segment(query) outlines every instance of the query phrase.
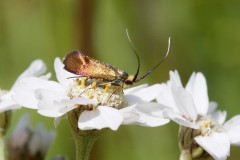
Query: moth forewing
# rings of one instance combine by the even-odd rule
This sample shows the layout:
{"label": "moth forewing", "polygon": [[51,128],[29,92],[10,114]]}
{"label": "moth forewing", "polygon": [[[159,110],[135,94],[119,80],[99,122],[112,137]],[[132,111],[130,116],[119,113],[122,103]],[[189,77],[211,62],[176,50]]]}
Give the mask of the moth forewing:
{"label": "moth forewing", "polygon": [[127,73],[122,70],[112,66],[106,63],[101,62],[86,55],[78,51],[74,51],[70,53],[64,58],[63,62],[65,66],[64,69],[65,69],[70,72],[85,77],[93,78],[97,79],[101,79],[112,82],[117,81],[118,79],[123,81],[125,79],[128,77]]}

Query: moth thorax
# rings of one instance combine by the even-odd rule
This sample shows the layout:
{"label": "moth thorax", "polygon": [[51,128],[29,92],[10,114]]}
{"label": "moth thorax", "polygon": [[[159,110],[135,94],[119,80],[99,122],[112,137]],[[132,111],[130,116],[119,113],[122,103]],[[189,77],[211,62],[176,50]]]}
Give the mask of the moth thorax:
{"label": "moth thorax", "polygon": [[97,101],[98,106],[89,105],[85,107],[85,109],[90,110],[95,108],[100,105],[108,106],[116,108],[120,108],[120,106],[121,106],[126,103],[126,102],[123,95],[122,86],[120,86],[110,85],[112,84],[101,79],[80,78],[79,78],[74,80],[72,84],[70,84],[67,94],[70,98],[79,97],[90,99]]}

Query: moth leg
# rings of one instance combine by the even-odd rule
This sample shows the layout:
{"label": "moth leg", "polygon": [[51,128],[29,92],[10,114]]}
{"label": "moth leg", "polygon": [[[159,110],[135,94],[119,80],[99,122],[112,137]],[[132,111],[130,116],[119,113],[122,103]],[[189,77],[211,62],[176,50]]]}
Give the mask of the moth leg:
{"label": "moth leg", "polygon": [[80,78],[85,77],[87,76],[78,75],[77,76],[69,77],[67,77],[67,79]]}
{"label": "moth leg", "polygon": [[[96,81],[93,81],[90,85],[88,85],[88,82],[87,82],[88,87],[83,92],[80,93],[80,95],[87,91],[87,90],[94,89],[97,87],[97,82]],[[86,84],[86,81],[88,81],[89,79],[92,79],[88,77],[87,78],[83,78],[81,79],[81,86],[83,86],[83,84],[84,84],[84,88]],[[84,79],[82,80],[82,79]],[[84,83],[82,84],[82,83]]]}

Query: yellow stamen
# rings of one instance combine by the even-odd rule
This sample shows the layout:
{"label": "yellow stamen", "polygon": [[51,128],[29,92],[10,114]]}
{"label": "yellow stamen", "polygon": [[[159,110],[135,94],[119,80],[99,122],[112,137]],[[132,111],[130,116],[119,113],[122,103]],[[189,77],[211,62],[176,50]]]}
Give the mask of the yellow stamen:
{"label": "yellow stamen", "polygon": [[91,86],[93,87],[91,88],[96,88],[97,83],[94,81]]}
{"label": "yellow stamen", "polygon": [[110,89],[111,85],[110,83],[106,85],[104,91],[105,92],[106,92]]}
{"label": "yellow stamen", "polygon": [[204,123],[204,127],[207,128],[210,126],[210,120],[206,120]]}
{"label": "yellow stamen", "polygon": [[85,78],[81,78],[81,87],[84,88],[85,88],[86,80]]}

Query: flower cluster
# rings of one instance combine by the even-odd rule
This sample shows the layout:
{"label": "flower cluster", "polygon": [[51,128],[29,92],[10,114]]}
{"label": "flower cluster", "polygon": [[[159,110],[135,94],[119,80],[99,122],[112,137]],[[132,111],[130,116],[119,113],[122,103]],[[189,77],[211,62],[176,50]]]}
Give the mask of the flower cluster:
{"label": "flower cluster", "polygon": [[[165,83],[152,85],[145,84],[126,89],[121,85],[114,84],[99,78],[82,77],[69,72],[64,69],[64,65],[60,59],[56,57],[54,65],[57,81],[49,80],[50,74],[43,75],[46,70],[45,64],[40,60],[34,61],[26,71],[21,74],[13,86],[9,91],[0,90],[0,112],[17,109],[21,106],[37,110],[38,113],[44,116],[56,118],[54,124],[56,127],[64,115],[71,116],[72,114],[76,116],[76,123],[77,131],[100,130],[107,128],[114,130],[118,129],[120,125],[130,125],[135,124],[143,126],[154,127],[160,126],[166,124],[171,120],[180,125],[179,132],[179,144],[181,151],[180,160],[204,158],[213,158],[217,160],[224,160],[229,156],[230,150],[230,145],[240,145],[240,114],[225,122],[226,116],[226,111],[221,111],[217,110],[217,103],[209,101],[206,80],[202,73],[193,73],[185,87],[183,86],[179,75],[177,71],[170,71],[170,80]],[[18,140],[14,140],[9,143],[15,146],[24,142]],[[23,132],[19,133],[15,131],[17,133],[27,137],[27,133]],[[81,134],[87,134],[90,132],[81,132]]]}
{"label": "flower cluster", "polygon": [[[128,89],[122,91],[121,86],[109,86],[101,85],[101,82],[94,79],[86,79],[85,77],[73,78],[68,78],[71,77],[77,76],[63,69],[64,65],[58,57],[55,60],[54,66],[58,82],[40,78],[34,77],[23,78],[15,89],[15,95],[13,96],[17,103],[28,108],[38,109],[38,113],[42,114],[42,115],[55,118],[55,125],[57,125],[61,117],[70,111],[76,109],[80,109],[81,113],[78,120],[78,125],[79,129],[84,130],[108,128],[115,130],[122,124],[137,124],[147,126],[159,126],[168,123],[169,120],[160,116],[156,117],[150,116],[157,103],[151,102],[156,98],[160,91],[160,85],[158,84],[152,86],[144,85]],[[148,108],[146,111],[143,110],[144,106]],[[21,97],[32,97],[27,99]]]}
{"label": "flower cluster", "polygon": [[240,114],[234,117],[226,122],[225,123],[226,115],[226,111],[220,111],[216,110],[217,106],[217,102],[209,102],[207,88],[206,80],[202,73],[193,73],[184,89],[179,75],[177,71],[171,72],[170,73],[170,81],[161,85],[161,91],[157,98],[157,102],[165,106],[164,115],[175,122],[181,126],[180,128],[179,143],[181,150],[182,150],[181,159],[185,159],[190,156],[192,159],[207,156],[205,151],[217,160],[227,159],[230,153],[230,144],[235,145],[240,145]]}

